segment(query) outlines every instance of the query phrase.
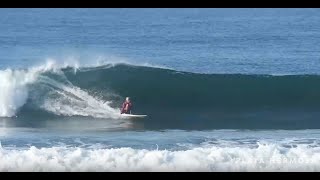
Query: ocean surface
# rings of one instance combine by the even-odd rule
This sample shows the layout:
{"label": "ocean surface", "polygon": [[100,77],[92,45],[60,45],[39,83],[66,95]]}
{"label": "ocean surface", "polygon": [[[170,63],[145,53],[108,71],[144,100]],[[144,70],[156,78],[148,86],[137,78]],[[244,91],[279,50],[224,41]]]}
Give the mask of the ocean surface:
{"label": "ocean surface", "polygon": [[[278,9],[0,9],[0,171],[200,171],[320,171],[320,9]],[[133,113],[149,115],[143,119],[125,119],[120,116],[119,108],[127,95],[133,100]]]}

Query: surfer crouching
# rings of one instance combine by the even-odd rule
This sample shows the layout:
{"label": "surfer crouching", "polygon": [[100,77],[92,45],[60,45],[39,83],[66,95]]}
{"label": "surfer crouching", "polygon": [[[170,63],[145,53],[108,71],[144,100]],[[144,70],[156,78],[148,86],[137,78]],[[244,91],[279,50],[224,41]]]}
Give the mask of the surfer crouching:
{"label": "surfer crouching", "polygon": [[129,97],[126,97],[126,99],[124,103],[122,104],[121,113],[122,114],[131,114],[132,104]]}

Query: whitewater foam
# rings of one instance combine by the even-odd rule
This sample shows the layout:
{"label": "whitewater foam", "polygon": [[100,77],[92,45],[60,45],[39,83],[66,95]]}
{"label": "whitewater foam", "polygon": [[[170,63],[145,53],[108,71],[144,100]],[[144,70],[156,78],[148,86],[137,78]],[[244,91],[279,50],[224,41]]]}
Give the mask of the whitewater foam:
{"label": "whitewater foam", "polygon": [[300,145],[295,148],[285,149],[277,144],[259,144],[258,148],[240,147],[200,147],[182,151],[152,150],[126,148],[108,149],[98,149],[70,148],[62,147],[40,148],[32,147],[22,150],[7,150],[4,148],[0,149],[0,171],[320,171],[320,147],[309,147],[304,145]]}
{"label": "whitewater foam", "polygon": [[[54,89],[55,94],[59,94],[61,96],[45,99],[45,104],[40,104],[39,106],[50,112],[60,115],[66,115],[70,116],[74,115],[99,117],[110,118],[108,117],[119,118],[118,111],[109,106],[110,102],[104,102],[97,99],[79,88],[72,85],[63,74],[62,69],[67,67],[71,67],[75,69],[75,74],[80,65],[75,61],[66,62],[62,64],[56,63],[58,62],[52,59],[48,59],[45,64],[40,65],[25,69],[20,69],[16,70],[8,69],[0,71],[0,117],[12,117],[16,115],[19,110],[27,101],[29,97],[30,86],[31,86],[37,83],[49,84],[58,89]],[[65,79],[66,84],[62,84],[42,75],[42,74],[47,72],[54,73]],[[70,103],[65,104],[66,100]],[[34,102],[39,100],[33,100]]]}
{"label": "whitewater foam", "polygon": [[16,112],[26,101],[28,97],[28,92],[27,85],[35,81],[36,77],[37,74],[35,72],[19,71],[14,71],[10,69],[0,71],[0,116],[3,117],[10,117],[14,116]]}
{"label": "whitewater foam", "polygon": [[45,64],[38,66],[32,67],[28,69],[22,69],[14,70],[10,69],[0,70],[0,117],[10,117],[14,116],[19,109],[26,103],[28,96],[29,91],[28,90],[28,86],[36,81],[39,75],[44,72],[51,71],[58,73],[59,69],[55,62],[55,61],[48,59]]}

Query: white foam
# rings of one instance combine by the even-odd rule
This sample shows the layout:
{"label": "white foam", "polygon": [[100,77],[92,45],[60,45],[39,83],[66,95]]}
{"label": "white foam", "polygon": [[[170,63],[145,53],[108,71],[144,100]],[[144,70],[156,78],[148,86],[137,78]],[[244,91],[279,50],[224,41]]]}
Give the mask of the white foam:
{"label": "white foam", "polygon": [[83,116],[90,116],[100,118],[120,118],[119,112],[115,109],[110,107],[111,102],[107,101],[102,101],[90,95],[85,91],[77,87],[71,85],[69,86],[58,82],[48,78],[46,78],[45,82],[56,88],[51,91],[56,95],[52,97],[48,96],[45,99],[44,104],[41,105],[41,109],[42,108],[57,115],[72,116],[76,115]]}
{"label": "white foam", "polygon": [[59,67],[54,61],[49,59],[46,63],[41,65],[22,70],[14,70],[10,69],[0,70],[0,117],[10,117],[14,116],[19,109],[26,103],[28,96],[28,85],[34,83],[37,79],[40,74],[47,71],[59,72]]}
{"label": "white foam", "polygon": [[55,60],[47,59],[46,63],[26,69],[20,69],[16,70],[10,69],[0,70],[0,117],[10,117],[14,116],[19,108],[24,105],[28,97],[28,85],[34,83],[37,79],[40,74],[47,71],[60,72],[60,66],[56,64]]}
{"label": "white foam", "polygon": [[32,147],[24,150],[7,150],[4,148],[0,148],[0,171],[320,171],[320,149],[318,148],[299,145],[298,147],[285,150],[276,144],[259,144],[258,148],[240,147],[200,147],[189,150],[181,151],[155,150],[141,150],[129,148],[107,149],[94,149],[72,148],[61,147],[43,148]]}
{"label": "white foam", "polygon": [[14,116],[16,112],[26,101],[28,96],[28,92],[27,85],[35,81],[37,73],[35,72],[30,72],[21,70],[19,71],[14,71],[10,69],[8,69],[0,71],[0,116],[3,117],[9,117]]}
{"label": "white foam", "polygon": [[[48,71],[59,74],[63,76],[61,68],[68,67],[73,67],[76,71],[79,65],[76,60],[72,59],[61,64],[52,59],[48,59],[46,63],[23,70],[11,70],[13,69],[0,70],[0,117],[10,117],[15,116],[17,112],[26,102],[28,98],[29,92],[28,86],[39,81],[39,77],[41,77],[41,73],[48,72]],[[91,96],[86,92],[77,87],[73,86],[71,83],[67,84],[62,84],[48,78],[46,83],[51,83],[50,85],[59,88],[55,91],[61,95],[57,99],[48,98],[43,105],[38,105],[43,108],[59,115],[77,115],[84,116],[107,117],[119,117],[119,112],[109,106],[110,102],[104,102]],[[66,99],[69,103],[65,104]]]}

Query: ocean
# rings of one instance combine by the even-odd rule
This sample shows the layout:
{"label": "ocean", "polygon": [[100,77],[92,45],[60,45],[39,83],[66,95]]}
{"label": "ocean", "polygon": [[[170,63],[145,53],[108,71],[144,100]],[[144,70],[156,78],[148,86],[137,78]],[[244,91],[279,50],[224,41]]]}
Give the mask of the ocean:
{"label": "ocean", "polygon": [[[91,171],[95,172],[124,171],[168,171],[172,172],[181,171],[237,172],[248,171],[320,171],[320,46],[320,9],[312,9],[212,8],[167,9],[163,8],[99,9],[80,9],[10,8],[0,10],[0,171],[29,171],[33,172],[50,171]],[[145,119],[125,119],[121,117],[119,108],[127,95],[133,100],[133,114],[147,114]]]}

